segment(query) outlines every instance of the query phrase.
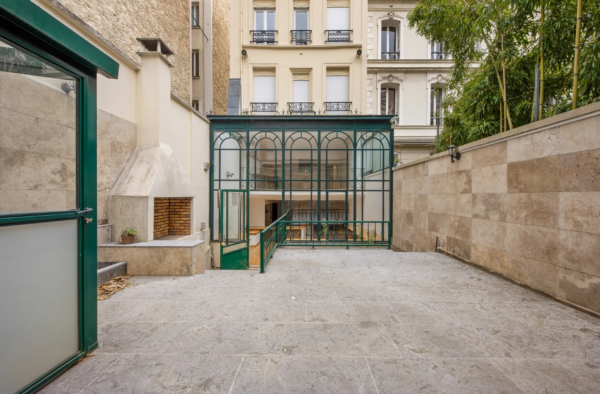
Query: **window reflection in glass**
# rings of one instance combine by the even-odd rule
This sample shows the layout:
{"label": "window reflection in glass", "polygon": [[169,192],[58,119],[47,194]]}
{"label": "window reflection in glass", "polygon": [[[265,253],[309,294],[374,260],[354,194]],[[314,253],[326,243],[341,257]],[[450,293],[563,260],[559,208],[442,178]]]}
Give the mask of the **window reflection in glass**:
{"label": "window reflection in glass", "polygon": [[76,176],[77,106],[77,85],[76,80],[48,63],[0,39],[0,214],[68,210],[77,208]]}

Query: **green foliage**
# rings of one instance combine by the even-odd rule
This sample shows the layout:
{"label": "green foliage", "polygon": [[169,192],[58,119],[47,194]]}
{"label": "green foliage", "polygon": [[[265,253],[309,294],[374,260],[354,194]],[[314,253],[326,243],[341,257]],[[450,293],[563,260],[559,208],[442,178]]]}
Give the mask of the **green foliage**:
{"label": "green foliage", "polygon": [[[539,61],[540,49],[540,33],[544,33],[541,43],[544,54],[545,77],[543,118],[570,110],[572,101],[573,71],[577,0],[545,0],[545,22],[540,24],[540,13],[543,0],[421,0],[408,17],[410,26],[431,41],[438,41],[452,57],[455,68],[448,82],[448,92],[443,104],[446,116],[443,132],[440,137],[440,148],[445,149],[451,144],[460,145],[499,133],[501,129],[503,100],[502,91],[502,71],[503,61],[506,68],[507,101],[513,128],[532,122],[535,79],[535,66]],[[583,0],[578,107],[600,100],[600,45],[597,26],[600,26],[600,0]],[[478,42],[484,43],[483,49],[479,51],[475,47]],[[472,68],[475,61],[480,66]]]}
{"label": "green foliage", "polygon": [[138,233],[137,232],[134,228],[130,228],[130,229],[123,230],[121,234],[123,237],[130,236],[134,236]]}

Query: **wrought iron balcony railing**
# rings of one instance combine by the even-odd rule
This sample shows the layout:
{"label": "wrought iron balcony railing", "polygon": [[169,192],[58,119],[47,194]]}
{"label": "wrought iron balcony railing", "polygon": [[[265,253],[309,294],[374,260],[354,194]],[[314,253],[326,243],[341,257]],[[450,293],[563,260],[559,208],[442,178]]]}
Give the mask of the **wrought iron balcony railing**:
{"label": "wrought iron balcony railing", "polygon": [[313,109],[314,102],[288,102],[288,110],[290,114],[314,114],[315,112]]}
{"label": "wrought iron balcony railing", "polygon": [[253,102],[252,104],[251,102],[251,111],[254,112],[277,112],[277,104],[279,103],[266,103],[262,102],[258,103],[257,102]]}
{"label": "wrought iron balcony railing", "polygon": [[249,32],[252,34],[252,39],[251,43],[266,44],[274,44],[278,42],[275,39],[277,30],[253,30]]}
{"label": "wrought iron balcony railing", "polygon": [[352,30],[327,30],[325,31],[326,35],[326,42],[339,43],[347,43],[351,42],[351,36]]}
{"label": "wrought iron balcony railing", "polygon": [[351,112],[351,108],[352,102],[325,102],[325,111],[328,112]]}
{"label": "wrought iron balcony railing", "polygon": [[398,60],[400,57],[400,52],[382,52],[381,55],[381,59],[386,60]]}
{"label": "wrought iron balcony railing", "polygon": [[311,43],[311,35],[312,31],[310,30],[291,30],[292,40],[293,43],[297,45],[307,45],[310,41]]}
{"label": "wrought iron balcony railing", "polygon": [[447,54],[445,52],[433,51],[431,53],[431,59],[434,60],[443,60],[447,58]]}

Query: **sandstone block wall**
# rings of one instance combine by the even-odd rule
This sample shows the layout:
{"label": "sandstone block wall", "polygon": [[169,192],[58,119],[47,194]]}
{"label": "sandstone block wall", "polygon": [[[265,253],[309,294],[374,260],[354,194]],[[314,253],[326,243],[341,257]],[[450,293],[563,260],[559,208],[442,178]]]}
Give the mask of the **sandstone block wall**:
{"label": "sandstone block wall", "polygon": [[141,60],[137,53],[139,49],[139,44],[136,39],[142,37],[160,37],[175,53],[172,59],[174,67],[171,71],[171,84],[173,92],[187,102],[191,100],[190,84],[191,78],[190,23],[191,13],[189,0],[129,0],[125,1],[111,0],[48,0],[71,13],[113,44],[128,57],[139,65]]}
{"label": "sandstone block wall", "polygon": [[436,237],[442,249],[550,295],[600,314],[600,102],[592,105],[460,147],[462,158],[452,164],[446,152],[399,167],[394,172],[393,244],[406,251],[434,252]]}
{"label": "sandstone block wall", "polygon": [[229,11],[229,0],[213,0],[213,20],[212,31],[213,46],[212,50],[213,62],[213,112],[216,114],[226,114],[227,110],[228,89],[230,69],[230,34]]}

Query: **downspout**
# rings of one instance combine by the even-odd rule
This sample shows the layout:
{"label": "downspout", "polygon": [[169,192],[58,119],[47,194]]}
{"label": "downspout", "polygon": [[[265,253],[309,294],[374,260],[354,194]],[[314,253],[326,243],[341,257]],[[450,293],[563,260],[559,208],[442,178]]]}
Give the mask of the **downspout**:
{"label": "downspout", "polygon": [[577,16],[576,35],[575,48],[574,71],[573,96],[573,100],[572,109],[577,109],[578,91],[579,64],[580,52],[580,37],[581,31],[582,9],[582,0],[578,0],[577,9]]}

